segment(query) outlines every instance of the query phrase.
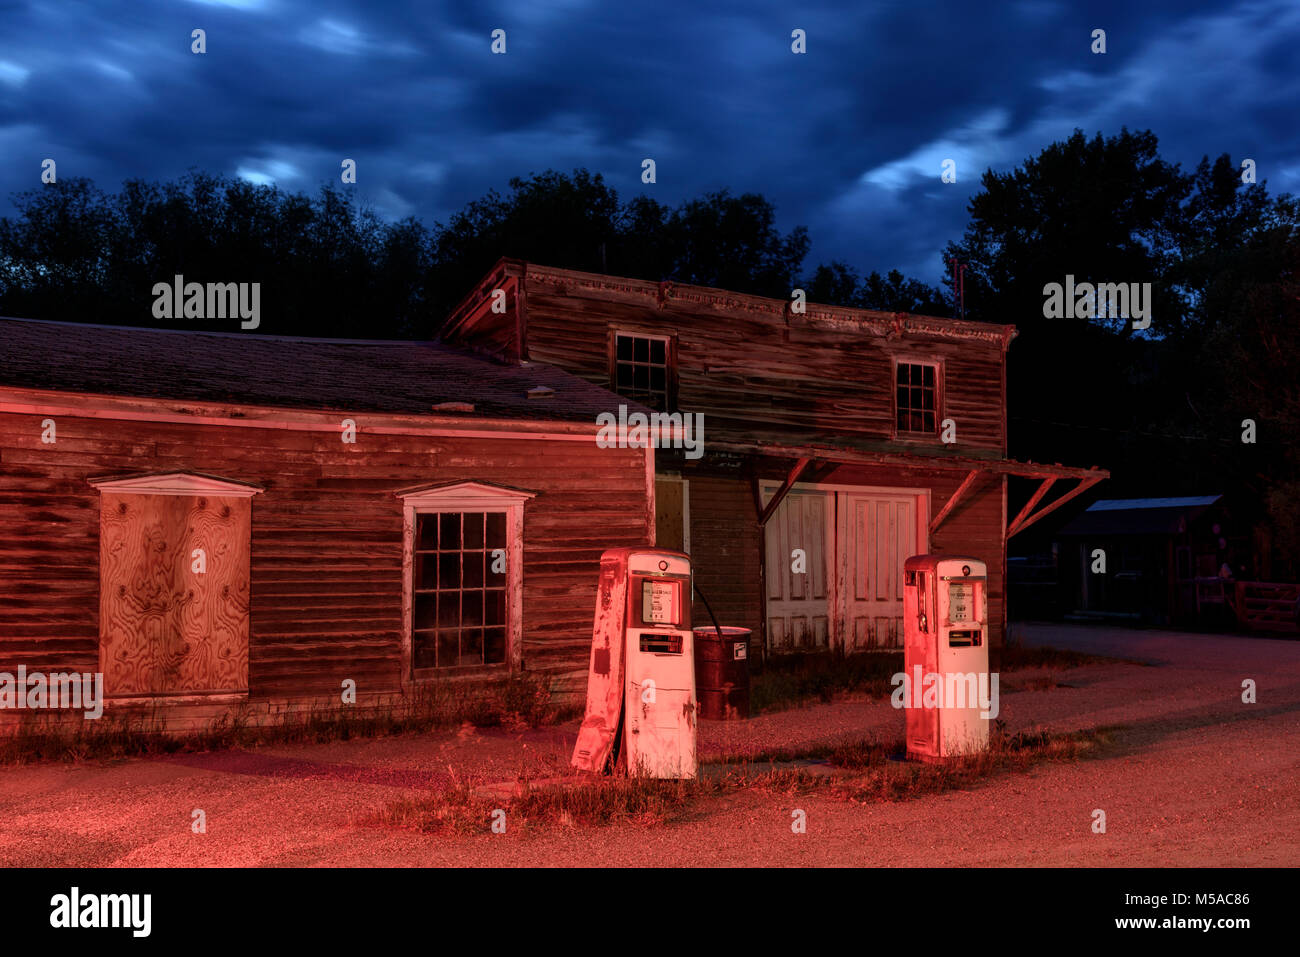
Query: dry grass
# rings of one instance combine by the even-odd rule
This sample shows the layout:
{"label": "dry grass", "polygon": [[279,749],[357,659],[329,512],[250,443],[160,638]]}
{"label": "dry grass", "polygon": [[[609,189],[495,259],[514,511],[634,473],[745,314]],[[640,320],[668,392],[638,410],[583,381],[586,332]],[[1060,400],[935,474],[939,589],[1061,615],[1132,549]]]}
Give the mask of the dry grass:
{"label": "dry grass", "polygon": [[[816,793],[855,803],[901,801],[969,786],[998,773],[1022,771],[1039,762],[1080,760],[1101,755],[1122,728],[1111,726],[1059,735],[1039,732],[1008,735],[999,727],[986,752],[938,764],[903,761],[904,742],[868,740],[810,749],[770,752],[708,768],[696,780],[678,781],[578,775],[547,788],[537,788],[521,776],[517,796],[489,798],[462,781],[426,797],[401,800],[358,822],[363,825],[411,829],[430,834],[488,834],[495,811],[505,811],[508,833],[538,829],[597,827],[623,823],[653,827],[684,818],[706,799],[740,791],[789,794]],[[814,770],[806,762],[819,762],[829,767]]]}
{"label": "dry grass", "polygon": [[465,834],[489,832],[495,811],[505,810],[507,831],[552,827],[597,827],[623,823],[638,826],[662,825],[681,816],[707,787],[699,780],[660,780],[628,777],[624,775],[601,777],[583,775],[556,787],[536,788],[526,779],[519,782],[520,793],[511,798],[491,798],[482,796],[469,784],[458,782],[432,796],[394,802],[379,812],[358,822],[363,825],[384,826],[437,834]]}
{"label": "dry grass", "polygon": [[0,765],[129,757],[252,747],[265,744],[314,743],[413,733],[460,726],[468,722],[476,726],[535,727],[571,717],[572,711],[552,704],[549,679],[519,673],[495,685],[477,687],[434,681],[395,704],[361,710],[341,707],[282,713],[269,723],[251,723],[245,710],[235,709],[200,731],[168,734],[158,713],[128,715],[108,713],[98,720],[69,723],[54,716],[39,716],[36,721],[19,726],[12,735],[0,737]]}
{"label": "dry grass", "polygon": [[1096,664],[1112,664],[1121,663],[1141,665],[1145,663],[1130,659],[1105,656],[1043,646],[1024,646],[1016,642],[1008,642],[1001,650],[1001,670],[1006,671],[1039,668],[1062,670]]}
{"label": "dry grass", "polygon": [[[764,791],[784,793],[815,790],[856,803],[909,800],[929,794],[963,788],[1001,772],[1020,772],[1045,761],[1076,761],[1102,755],[1122,729],[1118,726],[1106,726],[1065,734],[1052,735],[1044,731],[1008,735],[1000,728],[992,735],[989,750],[935,764],[903,760],[905,743],[869,740],[797,752],[778,752],[762,755],[728,774],[736,785]],[[781,762],[821,760],[838,771],[833,775],[820,774],[803,767],[779,768]],[[764,760],[768,768],[759,767]]]}
{"label": "dry grass", "polygon": [[[901,651],[871,652],[846,656],[825,652],[801,652],[769,658],[765,672],[751,677],[751,712],[755,714],[784,710],[813,702],[831,702],[837,694],[863,694],[875,697],[888,697],[894,689],[891,678],[904,670],[904,655]],[[1000,672],[1034,669],[1064,670],[1092,664],[1135,663],[1127,660],[1047,647],[1025,647],[1018,644],[1008,644],[1001,649]],[[1049,689],[1057,686],[1055,679],[1045,678],[1030,679],[1016,688],[1023,690]]]}
{"label": "dry grass", "polygon": [[844,656],[827,653],[798,653],[770,658],[763,672],[751,678],[751,714],[783,710],[813,701],[831,702],[837,694],[860,693],[884,697],[892,691],[891,677],[904,669],[902,651],[873,653]]}

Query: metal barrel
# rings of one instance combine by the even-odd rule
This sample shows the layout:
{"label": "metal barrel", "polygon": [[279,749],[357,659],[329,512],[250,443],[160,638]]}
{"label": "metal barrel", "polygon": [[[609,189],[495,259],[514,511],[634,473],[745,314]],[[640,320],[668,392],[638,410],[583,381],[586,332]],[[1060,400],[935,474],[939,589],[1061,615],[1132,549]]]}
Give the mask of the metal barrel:
{"label": "metal barrel", "polygon": [[751,630],[747,628],[724,626],[720,637],[717,629],[711,625],[693,628],[694,638],[696,689],[699,717],[712,720],[730,720],[748,718],[750,713],[749,651]]}

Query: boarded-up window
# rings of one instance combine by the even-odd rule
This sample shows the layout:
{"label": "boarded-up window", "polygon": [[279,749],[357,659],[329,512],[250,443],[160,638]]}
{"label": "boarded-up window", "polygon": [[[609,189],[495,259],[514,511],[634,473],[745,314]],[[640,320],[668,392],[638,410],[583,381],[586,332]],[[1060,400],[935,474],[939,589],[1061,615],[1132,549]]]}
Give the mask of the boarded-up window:
{"label": "boarded-up window", "polygon": [[205,477],[170,475],[95,482],[101,493],[100,584],[100,666],[108,696],[140,696],[247,692],[248,686],[251,499],[257,488]]}
{"label": "boarded-up window", "polygon": [[899,362],[896,367],[896,419],[898,433],[934,434],[937,430],[938,385],[938,365],[931,363]]}

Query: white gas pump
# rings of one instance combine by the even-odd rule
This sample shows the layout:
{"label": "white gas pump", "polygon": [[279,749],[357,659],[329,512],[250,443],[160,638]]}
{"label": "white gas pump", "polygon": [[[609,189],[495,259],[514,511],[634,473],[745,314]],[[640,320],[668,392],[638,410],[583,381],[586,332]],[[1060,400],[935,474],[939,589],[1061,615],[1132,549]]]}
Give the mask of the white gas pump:
{"label": "white gas pump", "polygon": [[987,749],[989,739],[990,696],[997,693],[996,678],[988,672],[987,565],[981,560],[961,556],[921,555],[907,558],[904,568],[904,596],[905,672],[907,676],[906,735],[908,757],[930,761]]}
{"label": "white gas pump", "polygon": [[690,624],[691,560],[684,553],[644,548],[615,548],[603,553],[594,627],[586,711],[572,762],[577,767],[598,772],[608,768],[614,755],[631,776],[666,778],[692,778],[696,776],[696,703],[693,637]]}

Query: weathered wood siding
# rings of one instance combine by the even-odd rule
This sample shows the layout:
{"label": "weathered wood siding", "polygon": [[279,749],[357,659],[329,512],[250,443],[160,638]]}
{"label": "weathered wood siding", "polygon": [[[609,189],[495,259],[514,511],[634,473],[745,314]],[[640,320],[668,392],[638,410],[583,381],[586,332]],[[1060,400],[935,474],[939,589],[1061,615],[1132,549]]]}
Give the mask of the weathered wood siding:
{"label": "weathered wood siding", "polygon": [[86,479],[109,474],[142,471],[198,471],[266,487],[252,502],[249,692],[252,699],[339,693],[341,680],[353,677],[360,692],[396,691],[401,684],[402,508],[393,491],[421,483],[473,479],[536,491],[524,512],[523,660],[526,670],[585,676],[601,550],[611,546],[645,544],[647,500],[644,451],[596,448],[594,440],[367,434],[363,425],[356,445],[343,445],[337,433],[96,419],[58,416],[57,444],[41,444],[41,415],[0,414],[0,669],[98,670],[100,626],[100,495]]}
{"label": "weathered wood siding", "polygon": [[[1006,453],[1004,372],[1011,327],[809,305],[805,314],[792,314],[784,303],[720,291],[647,282],[503,261],[484,284],[501,286],[506,276],[517,280],[519,293],[506,304],[521,318],[518,328],[496,317],[474,318],[484,299],[484,288],[468,299],[459,326],[448,326],[448,339],[501,355],[516,347],[525,359],[551,364],[603,386],[610,386],[610,329],[674,338],[679,410],[704,414],[704,458],[682,469],[689,482],[690,540],[697,581],[724,623],[758,629],[761,621],[760,540],[748,468],[734,469],[733,457],[710,450],[710,442],[816,445],[926,456],[958,455],[1000,460]],[[1005,477],[986,474],[930,538],[930,552],[968,553],[988,561],[990,622],[995,646],[1002,643],[1005,617]],[[895,434],[895,360],[933,361],[942,364],[938,419],[953,419],[957,442],[945,445],[937,436],[919,438]],[[967,472],[870,466],[833,468],[820,462],[804,480],[831,484],[930,489],[930,518],[939,513]],[[792,463],[761,458],[759,477],[782,480]],[[693,609],[696,623],[708,620],[702,602]]]}
{"label": "weathered wood siding", "polygon": [[[932,333],[872,334],[876,324],[756,311],[743,302],[729,308],[670,296],[659,305],[648,303],[646,293],[563,283],[548,272],[530,269],[526,282],[526,350],[529,359],[552,364],[603,386],[609,387],[608,330],[675,336],[678,367],[678,404],[681,410],[705,415],[705,438],[845,440],[882,448],[934,447],[943,452],[1004,451],[1001,342],[969,335],[956,340]],[[898,439],[894,433],[894,359],[940,361],[943,369],[939,419],[952,418],[956,424],[956,444],[944,445],[936,439]]]}

